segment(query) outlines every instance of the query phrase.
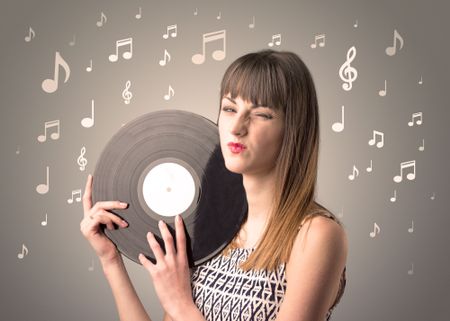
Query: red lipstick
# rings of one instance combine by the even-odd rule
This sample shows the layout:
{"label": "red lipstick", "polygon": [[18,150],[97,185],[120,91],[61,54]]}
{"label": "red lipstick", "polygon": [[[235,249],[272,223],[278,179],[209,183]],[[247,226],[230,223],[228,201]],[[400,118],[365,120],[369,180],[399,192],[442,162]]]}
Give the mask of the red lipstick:
{"label": "red lipstick", "polygon": [[245,148],[246,150],[246,146],[240,143],[229,142],[228,145],[232,153],[238,154],[244,150]]}

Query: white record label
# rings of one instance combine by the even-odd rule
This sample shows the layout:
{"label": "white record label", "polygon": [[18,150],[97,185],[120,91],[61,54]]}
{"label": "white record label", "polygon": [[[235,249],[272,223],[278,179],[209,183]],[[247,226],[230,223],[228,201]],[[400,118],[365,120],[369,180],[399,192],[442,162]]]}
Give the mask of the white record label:
{"label": "white record label", "polygon": [[195,186],[194,179],[186,168],[176,163],[161,163],[150,170],[146,176],[143,183],[143,196],[145,201],[149,208],[159,215],[167,217],[172,217],[185,212],[193,202],[195,194]]}

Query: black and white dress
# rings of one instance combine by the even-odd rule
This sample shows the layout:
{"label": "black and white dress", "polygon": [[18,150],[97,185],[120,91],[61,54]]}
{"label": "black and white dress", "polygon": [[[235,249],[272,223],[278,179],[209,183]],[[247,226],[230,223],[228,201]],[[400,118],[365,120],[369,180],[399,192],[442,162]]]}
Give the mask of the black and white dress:
{"label": "black and white dress", "polygon": [[[246,320],[259,321],[275,320],[284,297],[286,289],[285,264],[281,264],[275,271],[257,270],[244,271],[238,266],[247,259],[254,249],[235,248],[226,256],[220,254],[208,261],[192,269],[191,279],[194,302],[208,321],[242,321]],[[327,313],[326,320],[330,319],[332,311],[341,298],[345,288],[346,280],[345,267],[342,273],[339,291],[334,303]]]}

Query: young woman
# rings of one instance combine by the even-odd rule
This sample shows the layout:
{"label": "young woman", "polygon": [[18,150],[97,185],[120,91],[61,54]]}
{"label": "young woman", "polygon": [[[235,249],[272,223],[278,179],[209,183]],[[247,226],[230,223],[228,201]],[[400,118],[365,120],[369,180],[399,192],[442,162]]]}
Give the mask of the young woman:
{"label": "young woman", "polygon": [[[346,265],[348,242],[344,228],[335,216],[315,201],[319,142],[319,118],[316,91],[309,70],[295,53],[265,50],[241,56],[228,67],[222,81],[220,95],[221,100],[218,121],[221,148],[227,169],[233,172],[242,174],[248,205],[247,217],[240,230],[223,252],[190,271],[187,262],[183,224],[180,216],[175,219],[176,236],[175,241],[162,220],[159,226],[165,246],[164,253],[152,234],[148,233],[148,243],[156,258],[155,265],[141,254],[138,259],[150,273],[156,292],[165,312],[165,320],[232,320],[323,321],[329,319],[332,311],[343,295],[346,281]],[[99,202],[92,206],[91,194],[92,176],[88,176],[83,200],[84,218],[81,223],[81,230],[99,256],[106,277],[112,289],[121,320],[150,320],[130,281],[121,257],[113,243],[101,232],[100,223],[112,229],[114,223],[124,228],[128,224],[107,210],[127,207],[117,201]]]}

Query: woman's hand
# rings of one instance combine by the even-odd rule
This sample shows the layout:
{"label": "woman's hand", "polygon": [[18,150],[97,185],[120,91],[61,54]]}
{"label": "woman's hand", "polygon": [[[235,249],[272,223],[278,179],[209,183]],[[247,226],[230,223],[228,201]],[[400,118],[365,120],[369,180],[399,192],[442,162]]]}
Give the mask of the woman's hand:
{"label": "woman's hand", "polygon": [[100,259],[103,264],[114,260],[119,257],[119,252],[114,244],[104,233],[101,224],[105,224],[109,230],[114,229],[114,223],[120,227],[124,228],[129,224],[117,216],[107,211],[107,210],[118,209],[123,209],[127,207],[127,203],[122,203],[118,201],[108,201],[98,202],[92,207],[92,197],[91,199],[92,189],[92,175],[89,175],[87,180],[83,199],[84,217],[80,224],[80,229],[85,238],[87,239]]}
{"label": "woman's hand", "polygon": [[155,289],[163,308],[170,317],[175,320],[184,313],[194,306],[191,289],[189,266],[186,251],[186,239],[183,222],[180,216],[177,216],[175,220],[176,242],[176,250],[173,238],[166,225],[163,221],[159,221],[159,227],[165,246],[165,254],[153,234],[149,232],[147,235],[148,242],[157,262],[154,264],[141,253],[139,257],[140,262],[148,271],[152,277]]}

